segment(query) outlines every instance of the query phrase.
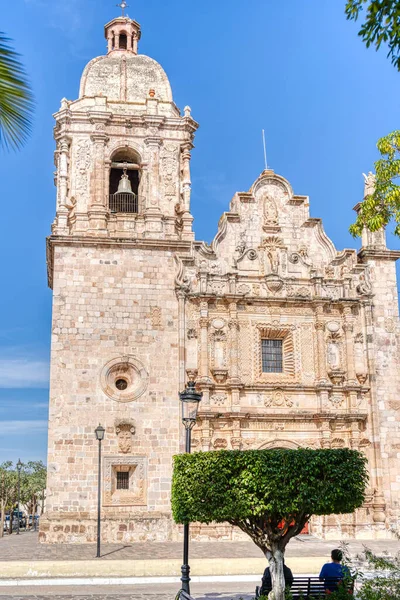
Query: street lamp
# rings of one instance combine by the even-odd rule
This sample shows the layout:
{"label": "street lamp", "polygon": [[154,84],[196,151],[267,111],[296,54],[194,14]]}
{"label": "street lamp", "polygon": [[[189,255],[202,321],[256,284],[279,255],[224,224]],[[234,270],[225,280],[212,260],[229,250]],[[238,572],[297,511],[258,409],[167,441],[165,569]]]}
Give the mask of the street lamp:
{"label": "street lamp", "polygon": [[[19,458],[17,465],[16,464],[18,475],[18,496],[17,517],[17,533],[19,536],[20,532],[20,478],[21,470],[23,465]],[[11,517],[11,529],[12,527],[12,515]]]}
{"label": "street lamp", "polygon": [[96,557],[100,557],[100,540],[101,534],[100,530],[101,526],[101,443],[104,438],[105,430],[100,424],[95,430],[95,436],[99,443],[98,458],[98,490],[97,525],[97,552]]}
{"label": "street lamp", "polygon": [[[195,391],[195,382],[191,380],[188,383],[184,391],[179,394],[182,406],[182,421],[186,431],[185,448],[186,453],[191,453],[191,431],[195,424],[199,405],[203,394]],[[189,551],[189,522],[184,525],[183,563],[181,570],[182,575],[181,579],[182,585],[182,590],[188,594],[190,594],[190,580]]]}

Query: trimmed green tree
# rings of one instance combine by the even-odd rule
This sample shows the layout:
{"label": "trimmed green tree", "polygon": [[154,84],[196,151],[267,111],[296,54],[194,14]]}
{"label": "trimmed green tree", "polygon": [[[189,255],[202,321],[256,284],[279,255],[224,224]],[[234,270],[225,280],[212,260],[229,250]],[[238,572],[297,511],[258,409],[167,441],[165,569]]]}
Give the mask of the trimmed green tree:
{"label": "trimmed green tree", "polygon": [[201,452],[175,456],[172,484],[172,510],[174,519],[177,523],[202,522],[227,522],[243,530],[262,551],[269,561],[273,588],[271,595],[275,600],[284,600],[285,588],[283,569],[283,560],[286,546],[291,538],[299,534],[312,515],[322,515],[350,513],[362,505],[368,477],[365,456],[357,451],[346,449],[331,450],[293,449],[261,450]]}

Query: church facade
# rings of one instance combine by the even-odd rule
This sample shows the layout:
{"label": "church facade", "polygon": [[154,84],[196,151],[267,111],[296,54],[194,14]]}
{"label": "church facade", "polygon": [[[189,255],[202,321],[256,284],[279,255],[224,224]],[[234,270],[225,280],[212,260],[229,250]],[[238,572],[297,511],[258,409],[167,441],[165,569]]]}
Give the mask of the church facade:
{"label": "church facade", "polygon": [[[190,378],[203,393],[197,424],[193,431],[193,450],[269,448],[356,448],[368,456],[370,479],[365,505],[352,515],[313,518],[309,532],[322,537],[386,538],[400,519],[400,432],[398,424],[400,407],[399,320],[395,262],[400,253],[387,249],[384,232],[364,232],[361,250],[336,250],[318,219],[310,217],[308,196],[296,195],[286,179],[266,169],[246,192],[237,192],[219,221],[218,232],[211,245],[196,240],[192,229],[190,163],[197,124],[187,106],[182,114],[174,103],[168,78],[158,62],[137,53],[141,32],[138,22],[121,16],[104,26],[109,52],[89,62],[82,75],[78,100],[63,100],[55,118],[57,208],[47,247],[49,285],[53,292],[47,507],[41,523],[40,540],[49,543],[95,541],[96,531],[98,443],[93,432],[100,422],[105,428],[101,498],[103,540],[117,542],[178,539],[179,531],[170,518],[170,487],[173,455],[184,450],[184,437],[178,393]],[[192,525],[192,536],[199,539],[240,537],[230,526]],[[372,190],[373,175],[366,176],[366,195]]]}

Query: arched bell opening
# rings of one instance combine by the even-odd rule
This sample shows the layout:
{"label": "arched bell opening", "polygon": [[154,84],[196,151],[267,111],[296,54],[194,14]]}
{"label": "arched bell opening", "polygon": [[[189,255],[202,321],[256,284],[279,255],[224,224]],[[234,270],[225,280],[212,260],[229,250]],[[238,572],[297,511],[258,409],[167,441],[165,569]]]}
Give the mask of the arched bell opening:
{"label": "arched bell opening", "polygon": [[121,33],[119,36],[119,49],[127,50],[127,34],[125,33]]}
{"label": "arched bell opening", "polygon": [[109,180],[109,208],[112,213],[138,213],[139,208],[138,201],[138,195],[140,179],[140,159],[138,155],[134,150],[127,148],[116,152],[112,158]]}

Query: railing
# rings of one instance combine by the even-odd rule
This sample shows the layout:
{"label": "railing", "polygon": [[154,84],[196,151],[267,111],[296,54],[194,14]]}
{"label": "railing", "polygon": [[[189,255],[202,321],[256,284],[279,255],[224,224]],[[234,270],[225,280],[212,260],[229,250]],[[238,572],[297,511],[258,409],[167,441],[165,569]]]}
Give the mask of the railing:
{"label": "railing", "polygon": [[108,196],[108,205],[112,213],[138,213],[138,199],[136,194],[122,193],[116,193]]}

